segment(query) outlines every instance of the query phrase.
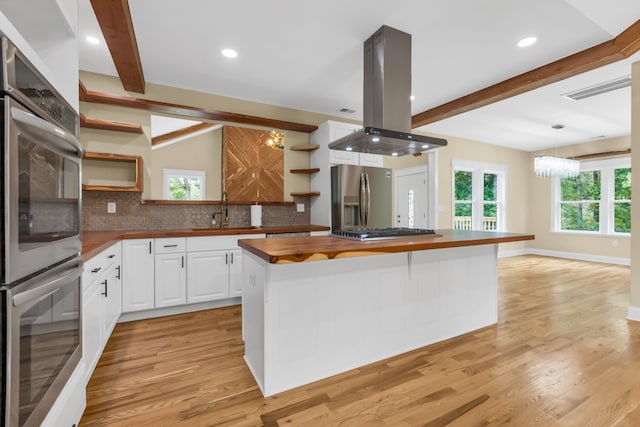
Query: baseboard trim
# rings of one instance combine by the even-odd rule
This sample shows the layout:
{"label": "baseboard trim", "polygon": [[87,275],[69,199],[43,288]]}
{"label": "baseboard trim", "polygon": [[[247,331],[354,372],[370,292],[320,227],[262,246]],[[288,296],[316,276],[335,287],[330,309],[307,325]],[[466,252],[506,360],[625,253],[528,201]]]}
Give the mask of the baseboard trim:
{"label": "baseboard trim", "polygon": [[611,264],[630,266],[630,258],[610,257],[587,254],[568,252],[534,249],[527,249],[526,252],[528,254],[563,258],[587,261]]}
{"label": "baseboard trim", "polygon": [[628,308],[628,312],[627,319],[633,321],[640,322],[640,307],[630,306]]}
{"label": "baseboard trim", "polygon": [[504,258],[518,256],[527,255],[528,251],[525,249],[518,249],[520,250],[504,251],[498,251],[498,255],[497,253],[498,258]]}
{"label": "baseboard trim", "polygon": [[194,304],[183,305],[133,312],[123,313],[118,320],[118,323],[148,319],[197,311],[224,307],[241,304],[241,298],[239,297]]}

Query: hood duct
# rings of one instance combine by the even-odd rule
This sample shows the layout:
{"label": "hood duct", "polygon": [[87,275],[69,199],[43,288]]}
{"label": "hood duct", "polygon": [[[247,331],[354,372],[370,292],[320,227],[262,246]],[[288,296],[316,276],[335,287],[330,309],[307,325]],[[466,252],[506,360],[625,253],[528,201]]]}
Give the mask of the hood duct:
{"label": "hood duct", "polygon": [[398,156],[412,154],[447,145],[447,140],[411,133],[411,35],[387,26],[383,26],[364,42],[364,74],[363,129],[329,144],[329,149]]}

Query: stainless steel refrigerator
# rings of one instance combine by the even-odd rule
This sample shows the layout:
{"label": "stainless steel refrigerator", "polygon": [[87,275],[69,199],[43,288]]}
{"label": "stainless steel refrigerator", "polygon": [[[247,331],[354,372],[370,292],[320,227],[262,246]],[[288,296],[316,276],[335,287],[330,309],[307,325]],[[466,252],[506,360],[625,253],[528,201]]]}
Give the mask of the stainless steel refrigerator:
{"label": "stainless steel refrigerator", "polygon": [[383,228],[392,227],[392,178],[391,169],[383,168],[348,165],[337,165],[331,167],[331,208],[332,230],[339,230],[353,228]]}

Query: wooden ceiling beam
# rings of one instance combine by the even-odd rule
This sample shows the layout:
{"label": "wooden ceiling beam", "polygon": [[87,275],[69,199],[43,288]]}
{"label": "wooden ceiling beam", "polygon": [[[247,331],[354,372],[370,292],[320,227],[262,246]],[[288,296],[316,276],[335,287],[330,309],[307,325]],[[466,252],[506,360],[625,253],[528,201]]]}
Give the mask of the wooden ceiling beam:
{"label": "wooden ceiling beam", "polygon": [[608,41],[524,73],[514,77],[417,114],[412,117],[412,129],[432,123],[516,96],[549,84],[554,83],[629,57],[640,50],[640,19],[615,38]]}
{"label": "wooden ceiling beam", "polygon": [[152,138],[151,144],[156,145],[189,135],[203,130],[211,128],[217,126],[212,123],[199,123],[194,125],[183,128],[157,136]]}
{"label": "wooden ceiling beam", "polygon": [[221,111],[145,99],[99,92],[87,90],[80,81],[80,101],[138,109],[154,112],[182,116],[202,120],[220,121],[238,124],[247,124],[276,129],[310,133],[316,130],[318,126],[273,119]]}
{"label": "wooden ceiling beam", "polygon": [[129,7],[128,0],[90,0],[91,4],[123,86],[126,90],[141,93],[145,92],[145,81]]}

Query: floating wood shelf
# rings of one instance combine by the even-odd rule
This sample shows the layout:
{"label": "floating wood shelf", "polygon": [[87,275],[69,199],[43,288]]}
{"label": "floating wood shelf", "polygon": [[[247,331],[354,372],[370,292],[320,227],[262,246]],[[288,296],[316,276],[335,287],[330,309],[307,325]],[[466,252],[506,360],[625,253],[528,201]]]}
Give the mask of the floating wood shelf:
{"label": "floating wood shelf", "polygon": [[[146,199],[141,200],[141,204],[148,205],[212,205],[219,206],[222,201],[212,200],[168,200]],[[261,205],[278,206],[293,206],[295,202],[289,201],[279,201],[241,202],[228,201],[228,205],[253,205],[257,203]]]}
{"label": "floating wood shelf", "polygon": [[142,134],[143,132],[142,128],[140,124],[116,121],[89,118],[80,113],[80,126],[85,128],[89,128],[124,132]]}
{"label": "floating wood shelf", "polygon": [[107,185],[82,184],[83,190],[94,191],[143,192],[143,174],[142,157],[138,156],[117,154],[90,152],[84,152],[83,158],[87,160],[125,162],[132,163],[135,168],[135,183],[131,186]]}
{"label": "floating wood shelf", "polygon": [[290,195],[294,197],[310,197],[319,196],[320,194],[320,192],[291,192]]}
{"label": "floating wood shelf", "polygon": [[320,168],[310,168],[308,169],[292,169],[291,168],[290,173],[301,174],[311,174],[316,173],[320,171]]}
{"label": "floating wood shelf", "polygon": [[312,151],[316,150],[321,146],[317,145],[295,145],[297,146],[292,146],[288,148],[292,151]]}

